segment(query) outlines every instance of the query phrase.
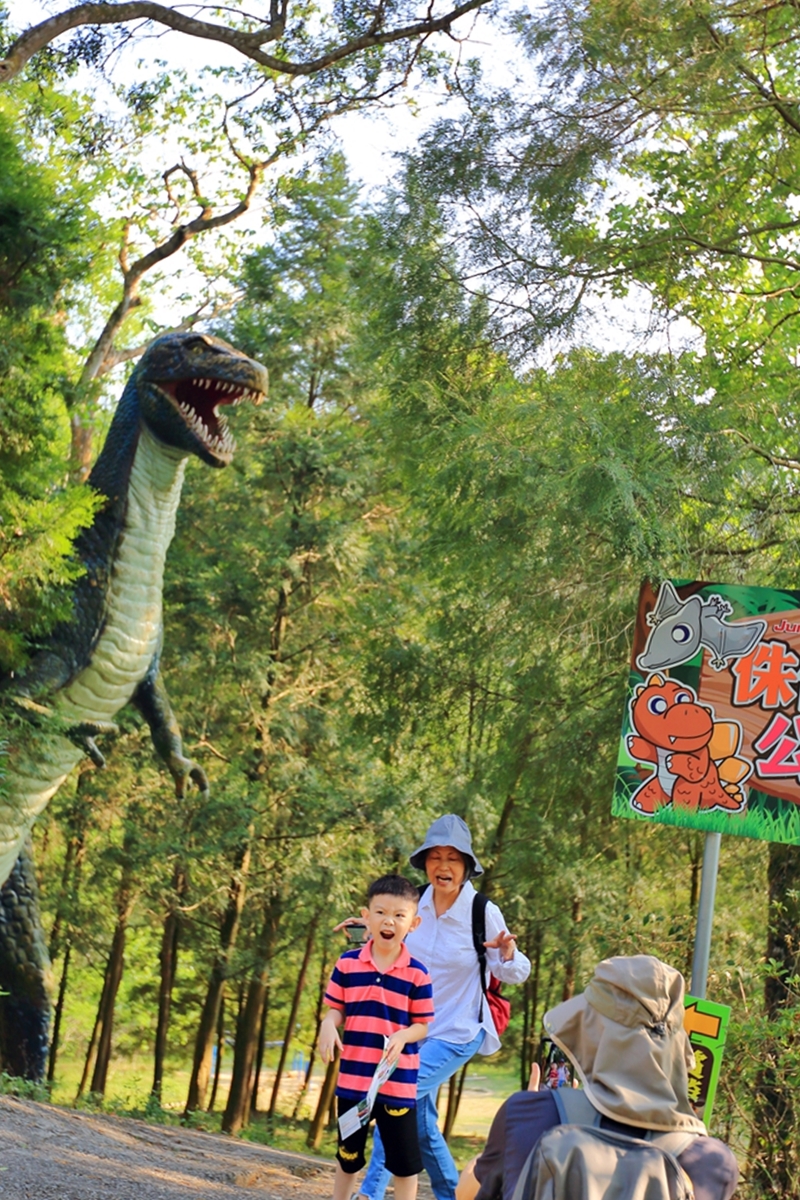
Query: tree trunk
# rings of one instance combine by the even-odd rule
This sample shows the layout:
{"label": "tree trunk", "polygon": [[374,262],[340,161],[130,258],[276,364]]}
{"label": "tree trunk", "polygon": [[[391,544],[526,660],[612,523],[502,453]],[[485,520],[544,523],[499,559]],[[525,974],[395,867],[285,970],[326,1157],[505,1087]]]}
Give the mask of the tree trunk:
{"label": "tree trunk", "polygon": [[[100,1027],[101,1019],[101,1007],[99,1004],[91,1036],[88,1045],[82,1075],[76,1095],[76,1102],[81,1099],[85,1092],[94,1059]],[[105,990],[105,979],[104,981],[103,990]]]}
{"label": "tree trunk", "polygon": [[117,921],[105,975],[104,984],[98,1008],[99,1033],[97,1043],[97,1055],[90,1089],[93,1094],[104,1095],[106,1087],[108,1070],[110,1062],[115,1004],[124,969],[124,955],[127,925],[132,906],[130,883],[131,871],[129,867],[124,866],[117,902]]}
{"label": "tree trunk", "polygon": [[64,957],[53,1021],[53,1029],[49,1051],[47,1078],[48,1083],[54,1082],[71,956],[74,914],[79,893],[80,879],[85,851],[85,836],[89,809],[84,793],[89,772],[82,772],[77,779],[75,805],[68,816],[72,833],[67,844],[59,898],[49,944],[50,962],[55,962],[63,946]]}
{"label": "tree trunk", "polygon": [[204,1105],[209,1080],[213,1047],[225,986],[230,956],[235,945],[246,894],[246,880],[251,858],[250,838],[252,834],[252,826],[248,833],[248,840],[239,848],[234,863],[234,872],[230,883],[227,906],[220,930],[220,947],[213,964],[208,988],[201,1015],[196,1039],[192,1071],[184,1116]]}
{"label": "tree trunk", "polygon": [[339,1067],[339,1053],[337,1049],[333,1060],[328,1064],[314,1117],[311,1124],[307,1138],[307,1144],[314,1149],[318,1149],[321,1143],[324,1130],[327,1124],[330,1106],[334,1097]]}
{"label": "tree trunk", "polygon": [[47,1082],[52,1084],[55,1077],[55,1071],[60,1040],[60,1033],[63,1015],[64,1003],[67,987],[72,945],[70,940],[66,941],[63,962],[56,1005],[54,1013],[53,1028],[49,1052],[47,1076]]}
{"label": "tree trunk", "polygon": [[249,1116],[252,1072],[256,1054],[261,1017],[266,994],[269,968],[274,948],[283,900],[277,893],[273,893],[266,911],[264,923],[257,944],[255,969],[249,984],[244,1010],[238,1023],[230,1090],[222,1124],[223,1132],[235,1134],[247,1125]]}
{"label": "tree trunk", "polygon": [[316,1056],[316,1050],[321,1022],[322,1009],[328,980],[329,966],[327,947],[322,952],[320,975],[315,1013],[315,1031],[309,1054],[309,1059],[303,1083],[298,1095],[292,1115],[293,1120],[297,1119],[301,1103],[309,1088]]}
{"label": "tree trunk", "polygon": [[450,1077],[448,1089],[448,1099],[446,1113],[442,1131],[445,1141],[449,1142],[457,1116],[469,1063],[467,1061],[460,1071]]}
{"label": "tree trunk", "polygon": [[303,958],[296,984],[290,1012],[287,1022],[283,1043],[281,1050],[268,1111],[269,1120],[273,1118],[276,1110],[278,1094],[290,1043],[292,1039],[308,967],[313,949],[316,930],[320,914],[314,916],[309,928]]}
{"label": "tree trunk", "polygon": [[211,1096],[208,1104],[207,1111],[211,1113],[214,1109],[219,1085],[224,1047],[224,1033],[225,1001],[224,996],[220,1002],[216,1045],[217,1051]]}
{"label": "tree trunk", "polygon": [[497,864],[502,854],[505,839],[517,798],[517,789],[530,757],[530,752],[534,739],[534,733],[530,732],[522,738],[515,755],[512,781],[507,791],[501,814],[489,851],[489,861],[481,878],[480,890],[490,898],[494,889],[494,877]]}
{"label": "tree trunk", "polygon": [[582,898],[579,894],[573,897],[571,916],[572,920],[569,944],[569,952],[565,970],[563,990],[561,1000],[565,1001],[571,998],[574,993],[576,960],[578,951],[579,929],[582,919]]}
{"label": "tree trunk", "polygon": [[[755,1101],[755,1118],[756,1130],[752,1148],[752,1173],[757,1195],[764,1197],[797,1197],[800,1186],[800,1153],[797,1142],[797,1099],[784,1074],[783,1059],[794,1059],[796,1034],[787,1030],[764,1047],[763,1067],[758,1080]],[[767,961],[777,963],[776,970],[767,977],[765,984],[765,1009],[777,1028],[793,1002],[792,990],[786,981],[797,974],[800,963],[800,942],[797,937],[800,926],[800,848],[773,842],[770,846],[768,877],[770,913],[767,948]]]}
{"label": "tree trunk", "polygon": [[266,1034],[270,999],[268,985],[262,1010],[260,1025],[256,1058],[253,1074],[253,1082],[251,1096],[251,1113],[255,1114],[258,1109],[258,1095],[260,1083],[260,1076],[263,1066]]}
{"label": "tree trunk", "polygon": [[183,866],[179,863],[175,867],[172,883],[173,891],[169,911],[165,919],[160,954],[160,981],[157,1025],[154,1050],[154,1071],[152,1094],[161,1104],[163,1082],[172,995],[177,968],[178,945],[182,920],[180,906],[186,891],[187,881]]}
{"label": "tree trunk", "polygon": [[523,987],[524,1002],[522,1051],[520,1060],[521,1078],[520,1086],[523,1090],[527,1088],[530,1076],[530,1070],[538,1054],[539,1042],[537,1016],[540,981],[542,942],[542,927],[537,924],[534,935],[534,946],[532,956],[532,971]]}

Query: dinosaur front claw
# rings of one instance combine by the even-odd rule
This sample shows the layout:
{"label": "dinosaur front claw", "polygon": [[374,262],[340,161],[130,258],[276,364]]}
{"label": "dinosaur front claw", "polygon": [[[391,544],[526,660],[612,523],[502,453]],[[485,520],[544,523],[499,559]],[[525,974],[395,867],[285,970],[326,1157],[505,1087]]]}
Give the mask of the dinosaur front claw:
{"label": "dinosaur front claw", "polygon": [[68,728],[65,732],[66,737],[75,745],[84,751],[98,769],[104,768],[106,764],[104,756],[95,743],[94,738],[98,736],[116,736],[119,732],[119,727],[111,722],[96,722],[91,721],[79,723]]}
{"label": "dinosaur front claw", "polygon": [[37,703],[29,697],[22,695],[13,695],[9,698],[23,717],[39,728],[49,728],[65,737],[84,752],[99,769],[106,766],[104,757],[93,739],[99,736],[116,736],[119,732],[119,728],[114,722],[89,721],[70,724],[54,709]]}
{"label": "dinosaur front claw", "polygon": [[208,778],[203,770],[195,761],[173,753],[168,764],[170,770],[175,780],[175,790],[177,798],[182,798],[185,793],[187,780],[194,782],[202,794],[207,795],[210,790]]}

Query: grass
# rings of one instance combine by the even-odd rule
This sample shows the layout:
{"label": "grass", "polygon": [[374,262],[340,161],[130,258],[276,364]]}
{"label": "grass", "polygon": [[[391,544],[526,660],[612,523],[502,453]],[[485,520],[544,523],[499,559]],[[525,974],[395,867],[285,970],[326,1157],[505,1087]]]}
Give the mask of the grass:
{"label": "grass", "polygon": [[788,844],[800,844],[800,806],[783,801],[780,810],[764,807],[765,801],[755,789],[750,791],[748,807],[745,812],[732,814],[719,811],[696,813],[670,805],[659,810],[655,815],[649,816],[636,812],[629,804],[630,796],[641,781],[637,778],[633,788],[624,771],[618,771],[612,806],[613,816],[663,825],[676,826]]}

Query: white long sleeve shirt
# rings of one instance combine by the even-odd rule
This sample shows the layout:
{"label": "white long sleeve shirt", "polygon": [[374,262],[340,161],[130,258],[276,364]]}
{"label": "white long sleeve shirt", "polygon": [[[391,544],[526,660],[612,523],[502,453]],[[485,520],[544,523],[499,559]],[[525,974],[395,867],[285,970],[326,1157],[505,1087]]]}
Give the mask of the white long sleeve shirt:
{"label": "white long sleeve shirt", "polygon": [[[470,882],[466,882],[454,904],[440,916],[436,915],[432,886],[427,888],[419,902],[420,925],[406,937],[405,941],[412,954],[428,967],[433,986],[434,1018],[428,1030],[428,1036],[461,1045],[473,1040],[482,1027],[487,1033],[479,1054],[488,1055],[500,1048],[500,1040],[494,1027],[488,1002],[483,1003],[483,1021],[479,1020],[482,995],[479,964],[472,937],[472,907],[475,889]],[[487,949],[487,970],[505,983],[516,984],[523,983],[530,973],[531,965],[527,957],[516,948],[512,959],[504,963],[497,949]],[[507,927],[500,909],[490,901],[486,907],[486,940],[491,941]]]}

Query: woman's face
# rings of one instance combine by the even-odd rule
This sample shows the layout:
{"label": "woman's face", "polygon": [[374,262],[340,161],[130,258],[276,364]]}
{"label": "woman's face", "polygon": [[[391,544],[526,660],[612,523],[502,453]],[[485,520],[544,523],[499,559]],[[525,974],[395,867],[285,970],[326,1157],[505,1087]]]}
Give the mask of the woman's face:
{"label": "woman's face", "polygon": [[425,869],[428,880],[436,892],[443,896],[450,897],[457,895],[466,879],[468,871],[467,859],[451,845],[442,847],[434,847],[427,852],[425,863]]}

